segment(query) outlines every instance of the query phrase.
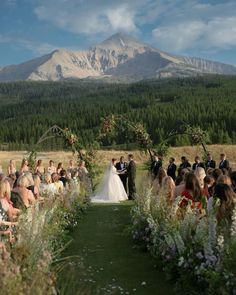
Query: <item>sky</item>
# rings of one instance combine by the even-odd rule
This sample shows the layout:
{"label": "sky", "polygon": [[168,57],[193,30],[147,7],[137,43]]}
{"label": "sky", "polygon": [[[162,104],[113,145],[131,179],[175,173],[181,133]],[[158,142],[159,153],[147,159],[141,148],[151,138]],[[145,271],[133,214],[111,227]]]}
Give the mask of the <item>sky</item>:
{"label": "sky", "polygon": [[48,53],[59,48],[66,48],[74,50],[85,49],[98,43],[118,32],[122,32],[131,35],[164,51],[174,54],[199,57],[236,65],[236,0],[131,0],[127,1],[121,0],[0,0],[0,66],[20,63]]}

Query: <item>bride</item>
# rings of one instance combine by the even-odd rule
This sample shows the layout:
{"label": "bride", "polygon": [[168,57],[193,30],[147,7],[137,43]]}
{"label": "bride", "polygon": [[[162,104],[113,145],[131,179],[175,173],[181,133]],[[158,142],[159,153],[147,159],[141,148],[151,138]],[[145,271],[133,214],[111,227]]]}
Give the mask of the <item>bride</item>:
{"label": "bride", "polygon": [[95,196],[90,200],[93,202],[102,202],[107,203],[105,202],[116,203],[122,201],[128,200],[128,198],[123,185],[121,181],[116,168],[115,167],[116,159],[112,159],[112,160],[104,176],[103,180],[101,184],[96,192]]}

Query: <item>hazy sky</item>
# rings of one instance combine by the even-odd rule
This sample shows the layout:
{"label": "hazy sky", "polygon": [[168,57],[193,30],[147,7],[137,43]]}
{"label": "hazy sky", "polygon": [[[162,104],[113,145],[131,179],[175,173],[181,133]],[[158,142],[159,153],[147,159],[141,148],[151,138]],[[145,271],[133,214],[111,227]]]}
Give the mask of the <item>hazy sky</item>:
{"label": "hazy sky", "polygon": [[47,53],[57,48],[83,49],[102,41],[116,32],[124,32],[134,36],[162,50],[181,55],[196,56],[233,64],[236,65],[236,0],[132,0],[128,1],[118,0],[0,0],[0,65],[19,63]]}

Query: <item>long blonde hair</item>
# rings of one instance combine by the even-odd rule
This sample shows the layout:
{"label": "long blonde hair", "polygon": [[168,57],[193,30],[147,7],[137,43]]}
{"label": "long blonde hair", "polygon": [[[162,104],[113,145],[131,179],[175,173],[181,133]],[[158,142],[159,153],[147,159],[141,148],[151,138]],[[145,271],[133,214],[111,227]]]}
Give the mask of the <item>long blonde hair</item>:
{"label": "long blonde hair", "polygon": [[6,197],[8,197],[9,198],[11,193],[10,186],[10,185],[7,179],[5,178],[1,180],[0,183],[0,198],[2,199]]}

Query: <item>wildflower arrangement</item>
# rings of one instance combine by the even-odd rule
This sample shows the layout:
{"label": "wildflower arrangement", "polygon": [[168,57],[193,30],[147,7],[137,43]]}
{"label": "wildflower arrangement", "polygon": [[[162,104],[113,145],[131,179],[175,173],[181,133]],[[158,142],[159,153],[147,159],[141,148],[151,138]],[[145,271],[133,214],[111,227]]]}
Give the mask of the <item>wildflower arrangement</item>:
{"label": "wildflower arrangement", "polygon": [[2,295],[29,295],[33,294],[38,295],[47,295],[57,294],[56,279],[57,260],[67,241],[68,231],[72,228],[77,225],[78,220],[82,215],[88,204],[83,194],[75,194],[71,192],[63,198],[58,197],[53,199],[51,198],[45,199],[44,203],[39,203],[27,209],[20,217],[18,223],[18,229],[16,233],[16,241],[13,245],[0,247],[0,282]]}
{"label": "wildflower arrangement", "polygon": [[236,294],[236,208],[234,211],[231,227],[227,231],[218,228],[213,212],[203,217],[197,209],[192,209],[190,203],[182,213],[179,204],[183,199],[178,197],[172,205],[162,196],[154,196],[150,189],[146,194],[137,198],[136,203],[132,211],[133,224],[132,229],[132,236],[135,242],[143,248],[148,249],[153,256],[157,258],[158,264],[165,272],[168,279],[175,283],[177,291],[182,294],[214,294],[218,295],[223,294],[227,295]]}

